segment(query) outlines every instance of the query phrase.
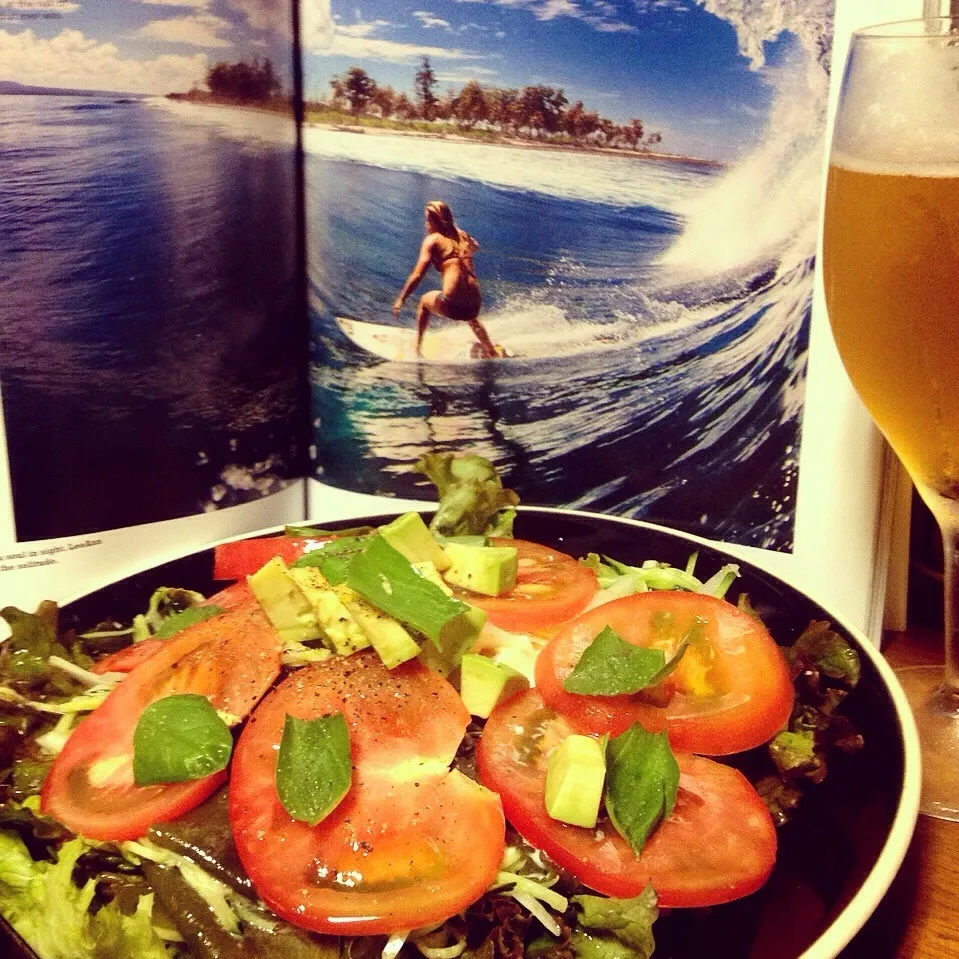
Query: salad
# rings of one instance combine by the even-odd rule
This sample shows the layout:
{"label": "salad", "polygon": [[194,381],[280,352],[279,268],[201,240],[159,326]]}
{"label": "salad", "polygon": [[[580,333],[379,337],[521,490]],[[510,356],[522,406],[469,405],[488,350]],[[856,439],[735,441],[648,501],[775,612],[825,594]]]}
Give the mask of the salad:
{"label": "salad", "polygon": [[42,959],[105,957],[456,958],[647,959],[655,954],[659,915],[713,908],[753,894],[768,880],[776,859],[777,833],[838,753],[854,752],[862,742],[840,707],[859,676],[858,654],[826,624],[815,622],[788,648],[779,648],[744,596],[728,601],[739,570],[731,564],[700,578],[695,555],[684,569],[650,560],[635,567],[596,553],[575,557],[511,535],[517,499],[482,458],[436,455],[417,464],[439,489],[440,505],[428,527],[415,512],[378,527],[331,532],[306,527],[216,548],[214,576],[224,587],[209,598],[179,587],[156,591],[132,623],[100,623],[81,633],[57,630],[56,607],[0,611],[12,634],[0,649],[0,913]]}

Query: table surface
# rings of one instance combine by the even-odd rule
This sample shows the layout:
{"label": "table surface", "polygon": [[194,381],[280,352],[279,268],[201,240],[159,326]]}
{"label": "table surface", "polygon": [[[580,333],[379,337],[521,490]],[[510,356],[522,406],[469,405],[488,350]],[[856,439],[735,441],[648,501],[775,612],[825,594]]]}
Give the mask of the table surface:
{"label": "table surface", "polygon": [[[959,824],[920,816],[915,834],[902,868],[876,912],[861,932],[841,955],[842,959],[959,959]],[[887,633],[883,650],[892,667],[939,663],[943,661],[941,632],[911,628],[907,633]]]}

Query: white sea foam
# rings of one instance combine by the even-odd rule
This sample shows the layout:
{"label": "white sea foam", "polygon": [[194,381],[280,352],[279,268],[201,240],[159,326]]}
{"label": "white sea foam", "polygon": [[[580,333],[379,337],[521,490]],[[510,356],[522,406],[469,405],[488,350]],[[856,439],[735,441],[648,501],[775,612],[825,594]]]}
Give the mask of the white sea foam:
{"label": "white sea foam", "polygon": [[144,101],[152,107],[164,110],[174,115],[178,123],[202,125],[206,127],[213,125],[221,134],[242,142],[257,142],[275,145],[295,147],[296,139],[296,129],[293,117],[261,110],[169,99],[164,97],[151,97]]}
{"label": "white sea foam", "polygon": [[674,211],[690,191],[697,192],[704,177],[691,175],[687,166],[673,162],[644,160],[633,156],[576,152],[558,149],[541,149],[449,139],[369,132],[364,134],[316,126],[304,130],[304,149],[310,154],[388,169],[422,173],[439,178],[473,180],[501,188],[540,193],[560,198],[630,206],[649,205],[668,212]]}
{"label": "white sea foam", "polygon": [[835,0],[696,0],[707,11],[731,24],[735,30],[740,51],[749,58],[752,68],[757,69],[765,64],[764,43],[776,39],[784,32],[792,33],[821,69],[828,70]]}
{"label": "white sea foam", "polygon": [[[819,212],[828,91],[828,59],[833,21],[831,0],[698,0],[708,11],[730,22],[736,30],[739,45],[754,69],[762,69],[775,94],[763,142],[702,193],[689,199],[679,210],[687,221],[682,235],[660,260],[674,283],[677,277],[693,279],[737,270],[778,255],[784,272],[814,254]],[[763,44],[788,30],[793,42],[782,64],[774,69],[764,65]]]}

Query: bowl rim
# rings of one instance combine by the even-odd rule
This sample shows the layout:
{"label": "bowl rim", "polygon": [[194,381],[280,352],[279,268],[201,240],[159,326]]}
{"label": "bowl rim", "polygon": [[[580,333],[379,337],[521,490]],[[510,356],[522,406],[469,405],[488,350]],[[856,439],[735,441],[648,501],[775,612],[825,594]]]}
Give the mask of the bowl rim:
{"label": "bowl rim", "polygon": [[[756,572],[815,603],[856,642],[859,652],[868,658],[880,677],[892,701],[903,747],[903,774],[895,813],[879,854],[860,886],[817,939],[800,954],[796,959],[834,959],[862,928],[879,905],[901,867],[912,839],[919,813],[921,778],[920,744],[914,718],[895,673],[878,648],[865,634],[804,589],[792,584],[789,580],[727,550],[725,544],[694,534],[646,521],[586,510],[521,504],[517,513],[535,513],[588,519],[662,534],[724,554],[730,561]],[[128,572],[127,577],[143,573],[159,565],[185,558],[226,543],[280,533],[289,525],[321,527],[329,523],[362,524],[369,519],[384,519],[412,509],[391,510],[385,507],[383,512],[333,518],[322,521],[305,520],[294,524],[280,524],[230,536],[187,549],[175,555],[153,560]],[[73,602],[111,584],[107,583],[102,586],[84,590],[63,603]],[[425,502],[414,508],[419,512],[435,512],[437,503]]]}

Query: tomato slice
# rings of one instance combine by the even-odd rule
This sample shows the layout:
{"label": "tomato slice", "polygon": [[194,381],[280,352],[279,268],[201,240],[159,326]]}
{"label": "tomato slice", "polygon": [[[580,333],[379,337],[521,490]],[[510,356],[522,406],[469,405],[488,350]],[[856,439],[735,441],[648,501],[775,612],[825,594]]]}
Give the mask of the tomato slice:
{"label": "tomato slice", "polygon": [[[116,672],[129,673],[163,648],[165,640],[150,638],[133,644],[108,655],[98,661],[91,667],[91,671],[97,674]],[[204,601],[201,605],[215,605],[227,610],[250,600],[253,594],[245,580],[230,585]]]}
{"label": "tomato slice", "polygon": [[149,825],[177,818],[211,794],[225,780],[225,772],[188,782],[139,787],[132,781],[133,735],[139,716],[150,703],[172,693],[189,692],[207,695],[214,707],[240,720],[246,716],[279,674],[281,641],[257,603],[249,600],[220,615],[190,626],[161,644],[161,648],[129,673],[98,708],[79,724],[52,766],[41,791],[41,810],[85,837],[102,840],[131,840],[142,836]]}
{"label": "tomato slice", "polygon": [[143,640],[107,655],[92,666],[90,671],[97,674],[112,673],[128,673],[149,659],[163,648],[165,640],[152,638]]}
{"label": "tomato slice", "polygon": [[595,573],[569,555],[536,543],[517,539],[491,538],[491,545],[516,547],[518,551],[518,574],[516,587],[504,596],[488,597],[457,586],[452,587],[457,598],[486,611],[490,622],[503,629],[516,632],[534,633],[547,631],[581,612],[598,589]]}
{"label": "tomato slice", "polygon": [[[637,720],[657,732],[664,719],[673,749],[709,755],[728,755],[762,745],[787,723],[792,707],[794,693],[786,662],[773,638],[759,621],[725,601],[706,595],[677,591],[652,591],[618,599],[588,611],[562,629],[542,650],[536,664],[536,684],[546,704],[569,719],[580,731],[619,734]],[[566,692],[563,685],[589,643],[608,625],[633,645],[662,647],[670,657],[685,636],[691,641],[679,666],[667,682],[672,698],[662,711],[627,695],[607,697],[578,695]]]}
{"label": "tomato slice", "polygon": [[281,534],[276,536],[252,538],[220,544],[214,547],[214,561],[213,578],[217,580],[237,580],[254,573],[273,557],[280,556],[288,565],[301,557],[312,545],[330,541],[333,537],[294,537]]}
{"label": "tomato slice", "polygon": [[[415,661],[387,671],[375,653],[360,653],[301,668],[273,691],[257,709],[241,735],[234,754],[229,790],[231,822],[238,854],[260,897],[272,910],[295,925],[334,935],[368,935],[405,930],[444,920],[480,897],[494,879],[503,855],[505,824],[498,796],[449,768],[470,718],[453,686]],[[352,788],[338,807],[315,827],[290,817],[281,806],[275,783],[276,754],[287,713],[303,720],[342,711],[349,727],[354,772]]]}
{"label": "tomato slice", "polygon": [[746,778],[739,771],[703,757],[677,753],[680,775],[678,799],[672,814],[658,826],[638,857],[608,822],[591,829],[561,823],[547,815],[545,804],[545,778],[548,753],[572,731],[567,721],[545,706],[536,690],[530,690],[497,707],[488,719],[476,753],[481,782],[500,794],[508,820],[529,842],[594,890],[613,897],[633,897],[651,883],[662,907],[695,907],[721,904],[752,893],[763,885],[774,866],[777,844],[775,827],[763,802]]}

